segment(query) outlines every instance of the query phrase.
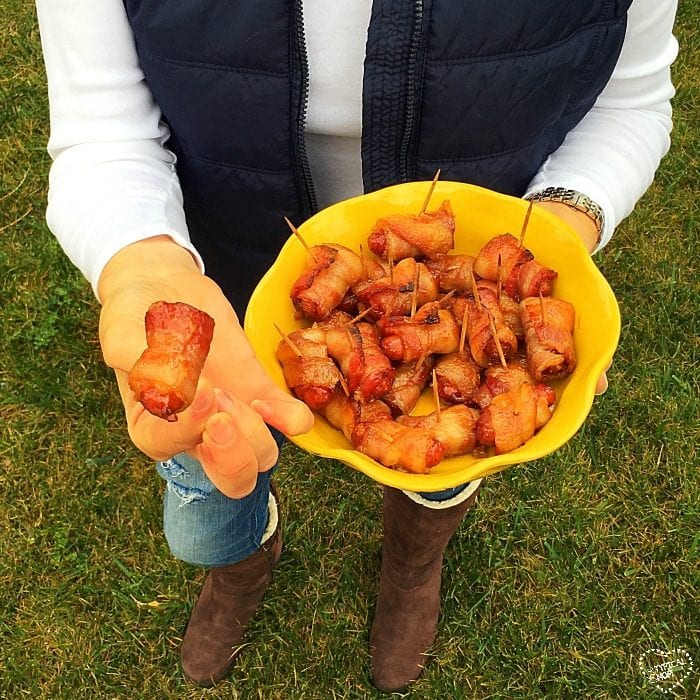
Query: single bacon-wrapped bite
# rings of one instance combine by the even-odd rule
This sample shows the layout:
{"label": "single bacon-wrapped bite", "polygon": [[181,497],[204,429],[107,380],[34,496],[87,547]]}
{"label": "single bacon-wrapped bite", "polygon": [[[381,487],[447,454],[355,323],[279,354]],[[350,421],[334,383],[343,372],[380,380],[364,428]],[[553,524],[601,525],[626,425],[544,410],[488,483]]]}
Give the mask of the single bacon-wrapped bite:
{"label": "single bacon-wrapped bite", "polygon": [[387,405],[380,400],[376,400],[363,404],[347,395],[341,389],[337,389],[329,402],[317,412],[327,420],[331,426],[342,431],[348,441],[352,440],[353,431],[357,422],[370,422],[381,419],[391,419],[391,412]]}
{"label": "single bacon-wrapped bite", "polygon": [[[421,306],[427,302],[437,300],[439,293],[438,286],[426,265],[409,257],[401,260],[396,264],[390,274],[366,283],[360,282],[353,289],[360,305],[371,309],[371,317],[375,319],[381,316],[396,316],[409,314],[414,305]],[[416,288],[416,279],[418,283]]]}
{"label": "single bacon-wrapped bite", "polygon": [[471,291],[474,263],[476,259],[472,256],[464,254],[453,254],[451,255],[444,255],[434,259],[426,261],[426,265],[436,280],[440,291],[449,292],[453,290],[462,291]]}
{"label": "single bacon-wrapped bite", "polygon": [[458,350],[446,355],[442,355],[437,358],[435,366],[435,379],[439,398],[446,402],[453,404],[462,404],[471,402],[481,383],[481,368],[474,360],[470,352]]}
{"label": "single bacon-wrapped bite", "polygon": [[151,305],[145,315],[145,326],[147,347],[134,365],[129,376],[129,385],[136,397],[150,413],[171,422],[177,420],[176,414],[188,407],[194,398],[199,377],[210,348],[214,329],[214,320],[206,313],[185,303],[158,301]]}
{"label": "single bacon-wrapped bite", "polygon": [[463,455],[472,451],[477,444],[476,431],[476,426],[479,415],[479,410],[462,405],[455,405],[427,415],[419,416],[401,416],[396,420],[403,425],[427,429],[443,446],[445,458]]}
{"label": "single bacon-wrapped bite", "polygon": [[382,258],[395,261],[408,257],[427,257],[431,258],[446,254],[454,247],[455,220],[449,201],[445,200],[438,210],[415,215],[405,214],[396,214],[381,218],[376,223],[368,239],[368,244],[371,251]]}
{"label": "single bacon-wrapped bite", "polygon": [[380,318],[377,323],[381,336],[381,347],[388,358],[395,361],[410,362],[434,353],[445,354],[457,349],[459,342],[459,328],[451,312],[440,308],[438,302],[431,302],[421,307],[413,317],[390,317]]}
{"label": "single bacon-wrapped bite", "polygon": [[394,379],[394,370],[390,362],[381,349],[376,328],[368,323],[361,322],[356,324],[348,324],[343,327],[332,326],[326,330],[326,344],[330,355],[339,365],[347,381],[349,391],[353,397],[363,402],[379,398],[388,392]]}
{"label": "single bacon-wrapped bite", "polygon": [[286,382],[292,392],[313,410],[319,410],[331,400],[340,380],[339,369],[328,354],[325,338],[325,330],[312,327],[294,331],[281,340],[277,348],[276,355],[281,364]]}
{"label": "single bacon-wrapped bite", "polygon": [[518,275],[520,266],[534,258],[533,254],[526,248],[520,245],[519,240],[509,233],[504,233],[490,239],[479,251],[474,262],[474,272],[480,277],[495,282],[500,278],[504,290],[510,297],[515,297],[517,293]]}
{"label": "single bacon-wrapped bite", "polygon": [[356,423],[351,440],[354,447],[386,467],[404,470],[411,473],[424,474],[441,461],[444,455],[444,447],[427,429],[406,426],[388,418]]}
{"label": "single bacon-wrapped bite", "polygon": [[430,355],[421,361],[402,363],[396,368],[394,380],[389,392],[381,398],[389,407],[394,417],[409,413],[416,405],[423,391],[429,380],[434,363],[434,357]]}
{"label": "single bacon-wrapped bite", "polygon": [[543,384],[535,385],[524,383],[505,392],[493,396],[489,404],[482,410],[476,425],[476,433],[479,444],[486,446],[494,446],[496,454],[501,454],[518,448],[533,436],[537,430],[549,420],[551,413],[552,392],[550,388]]}
{"label": "single bacon-wrapped bite", "polygon": [[293,285],[290,296],[294,305],[306,318],[316,321],[323,320],[341,303],[351,286],[361,278],[364,269],[362,259],[356,253],[341,245],[333,244],[311,246],[310,263]]}
{"label": "single bacon-wrapped bite", "polygon": [[537,260],[533,259],[524,263],[518,268],[517,283],[516,288],[517,294],[517,298],[521,300],[527,297],[547,296],[551,295],[553,282],[559,274],[556,271],[540,264]]}
{"label": "single bacon-wrapped bite", "polygon": [[521,301],[521,317],[525,334],[526,352],[529,369],[536,381],[558,379],[568,376],[573,370],[576,364],[576,358],[573,339],[575,316],[574,307],[567,301],[552,297],[528,298]]}

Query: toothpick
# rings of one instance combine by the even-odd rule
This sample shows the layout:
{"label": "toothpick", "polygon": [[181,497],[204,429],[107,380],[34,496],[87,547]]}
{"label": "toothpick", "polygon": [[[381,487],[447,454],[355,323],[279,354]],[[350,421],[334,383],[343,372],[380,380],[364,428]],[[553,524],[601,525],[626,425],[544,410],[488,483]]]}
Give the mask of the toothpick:
{"label": "toothpick", "polygon": [[465,304],[464,313],[463,311],[462,319],[459,344],[459,351],[460,355],[463,352],[467,333],[468,321],[469,302],[467,301]]}
{"label": "toothpick", "polygon": [[353,318],[347,323],[351,324],[355,324],[358,321],[365,317],[366,315],[372,311],[372,307],[370,306],[359,314]]}
{"label": "toothpick", "polygon": [[488,310],[487,312],[488,314],[491,332],[496,346],[500,361],[504,369],[508,367],[505,359],[500,341],[498,337],[493,316]]}
{"label": "toothpick", "polygon": [[497,277],[496,281],[497,287],[497,296],[499,304],[501,303],[502,285],[502,260],[501,255],[499,252],[497,263]]}
{"label": "toothpick", "polygon": [[293,343],[286,333],[285,334],[277,324],[273,322],[273,325],[282,338],[290,347],[294,351],[297,356],[302,357],[302,354],[298,347]]}
{"label": "toothpick", "polygon": [[435,367],[432,372],[432,384],[434,399],[436,407],[436,413],[437,421],[440,422],[441,414],[440,401]]}
{"label": "toothpick", "polygon": [[522,227],[519,240],[519,245],[522,249],[526,231],[529,221],[534,201],[530,200],[525,217]]}
{"label": "toothpick", "polygon": [[440,175],[440,169],[438,169],[433,179],[426,197],[424,201],[423,205],[418,215],[424,214],[426,210]]}
{"label": "toothpick", "polygon": [[419,372],[422,365],[425,361],[427,357],[427,353],[425,352],[421,354],[421,355],[416,362],[414,369],[414,370],[417,374]]}
{"label": "toothpick", "polygon": [[418,263],[416,263],[416,267],[414,279],[414,283],[412,296],[411,311],[410,315],[412,318],[415,314],[417,305],[417,298],[419,286],[420,272],[420,267]]}
{"label": "toothpick", "polygon": [[348,385],[342,373],[339,369],[337,369],[338,379],[344,392],[347,397],[350,397],[350,394]]}
{"label": "toothpick", "polygon": [[287,224],[292,232],[297,238],[301,243],[306,250],[309,255],[315,260],[317,259],[315,254],[311,248],[308,244],[303,238],[298,230],[290,220],[285,216],[284,219]]}
{"label": "toothpick", "polygon": [[442,297],[438,302],[438,306],[440,307],[442,306],[444,302],[448,301],[451,297],[455,295],[457,291],[456,289],[453,289]]}
{"label": "toothpick", "polygon": [[475,277],[473,271],[470,273],[472,290],[476,303],[478,310],[482,311],[483,307],[481,302],[477,285]]}

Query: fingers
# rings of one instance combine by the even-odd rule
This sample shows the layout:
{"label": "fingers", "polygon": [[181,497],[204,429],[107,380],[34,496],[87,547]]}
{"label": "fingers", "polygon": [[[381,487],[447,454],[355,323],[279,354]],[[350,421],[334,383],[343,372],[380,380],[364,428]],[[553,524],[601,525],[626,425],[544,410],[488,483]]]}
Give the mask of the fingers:
{"label": "fingers", "polygon": [[315,420],[312,411],[302,402],[279,390],[263,400],[256,399],[251,402],[250,407],[258,413],[266,423],[276,428],[286,435],[298,435],[308,432],[313,426]]}
{"label": "fingers", "polygon": [[599,396],[600,395],[604,394],[608,387],[608,382],[607,375],[603,373],[599,378],[597,382],[595,390],[595,394]]}

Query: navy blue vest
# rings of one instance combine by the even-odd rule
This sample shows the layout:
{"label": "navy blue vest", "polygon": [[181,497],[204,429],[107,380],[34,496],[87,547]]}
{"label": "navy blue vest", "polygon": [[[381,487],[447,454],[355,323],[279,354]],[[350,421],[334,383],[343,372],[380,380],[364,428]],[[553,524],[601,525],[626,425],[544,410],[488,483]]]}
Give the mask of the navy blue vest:
{"label": "navy blue vest", "polygon": [[[366,192],[403,181],[431,179],[439,167],[442,179],[468,182],[520,196],[540,165],[588,111],[610,77],[623,43],[629,0],[383,0],[373,4],[364,69],[362,154],[364,185]],[[172,134],[168,146],[176,154],[191,237],[205,259],[208,274],[218,282],[241,314],[251,290],[272,261],[289,232],[282,217],[299,223],[316,211],[315,197],[304,145],[304,124],[308,83],[301,0],[197,0],[124,0],[143,71]]]}

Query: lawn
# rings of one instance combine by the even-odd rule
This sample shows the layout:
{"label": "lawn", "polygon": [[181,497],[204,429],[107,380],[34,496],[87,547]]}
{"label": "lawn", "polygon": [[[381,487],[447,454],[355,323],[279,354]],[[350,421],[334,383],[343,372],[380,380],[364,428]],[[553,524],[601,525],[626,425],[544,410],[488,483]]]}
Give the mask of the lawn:
{"label": "lawn", "polygon": [[[380,539],[380,492],[363,474],[285,446],[278,482],[283,495],[285,552],[232,679],[211,691],[195,690],[181,679],[177,660],[178,643],[205,573],[172,559],[160,531],[161,484],[150,463],[129,443],[112,374],[103,366],[97,339],[98,307],[87,284],[69,263],[45,226],[48,113],[39,38],[32,3],[6,0],[0,47],[0,304],[0,531],[0,699],[61,700],[65,698],[372,698],[367,643],[374,601]],[[404,696],[414,698],[648,698],[700,696],[700,628],[699,327],[700,59],[700,6],[687,0],[681,3],[677,26],[682,53],[673,70],[676,86],[674,144],[649,191],[597,260],[619,299],[623,320],[621,341],[605,396],[597,401],[584,427],[563,449],[545,459],[489,477],[479,502],[448,547],[439,638],[423,678]],[[638,663],[676,648],[688,653],[695,666],[683,684],[668,694],[656,689]]]}

